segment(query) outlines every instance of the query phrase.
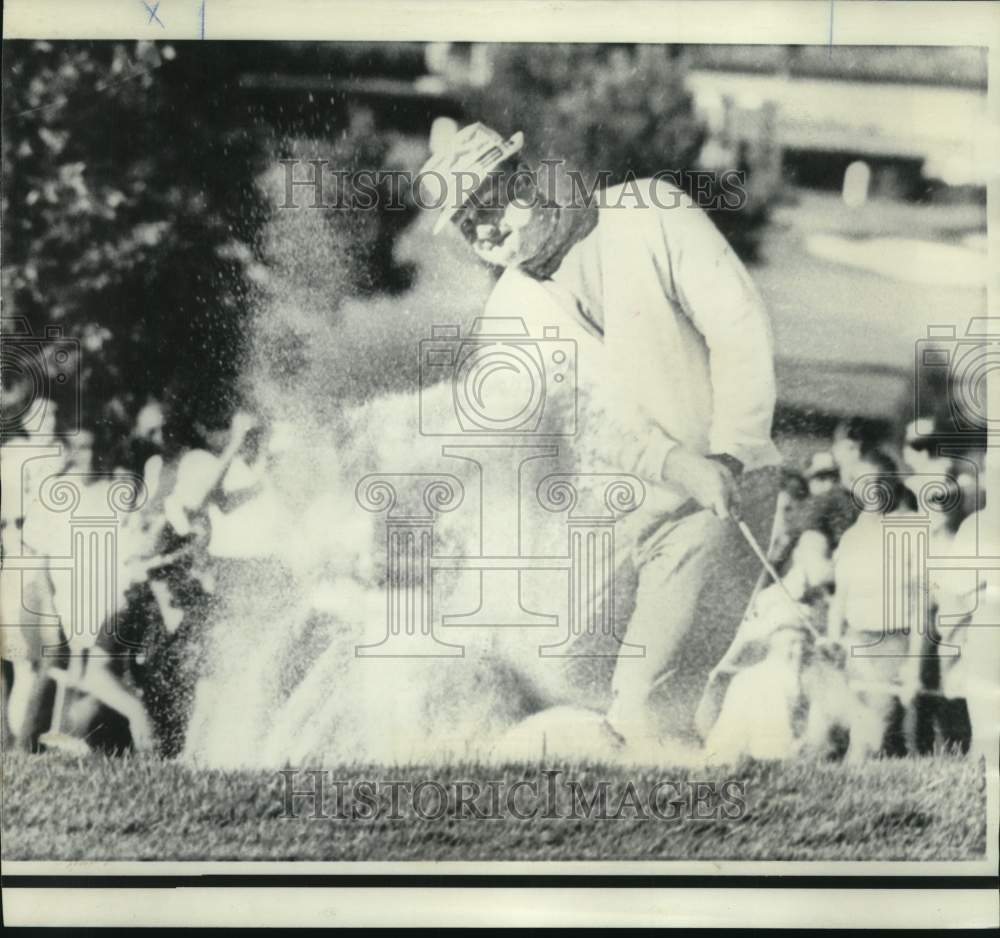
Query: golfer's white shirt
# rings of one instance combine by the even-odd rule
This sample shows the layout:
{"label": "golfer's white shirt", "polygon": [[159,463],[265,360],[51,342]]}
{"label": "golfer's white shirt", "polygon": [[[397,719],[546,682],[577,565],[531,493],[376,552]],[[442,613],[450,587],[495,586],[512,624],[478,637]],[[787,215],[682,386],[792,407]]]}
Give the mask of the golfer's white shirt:
{"label": "golfer's white shirt", "polygon": [[538,282],[514,267],[504,271],[487,304],[486,316],[523,316],[537,333],[568,315],[582,328],[575,334],[581,351],[578,381],[581,388],[611,382],[622,412],[638,414],[640,433],[622,432],[619,466],[655,483],[660,480],[666,454],[679,443],[699,454],[728,453],[740,459],[748,471],[781,462],[770,435],[776,392],[770,329],[764,305],[745,268],[706,215],[679,190],[663,181],[644,180],[608,189],[594,231],[572,248],[552,279]]}

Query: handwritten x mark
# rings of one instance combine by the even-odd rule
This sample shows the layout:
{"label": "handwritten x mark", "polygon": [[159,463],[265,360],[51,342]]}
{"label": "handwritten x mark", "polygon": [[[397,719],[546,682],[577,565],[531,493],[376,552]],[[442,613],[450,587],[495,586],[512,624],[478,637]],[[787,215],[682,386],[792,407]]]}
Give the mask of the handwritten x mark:
{"label": "handwritten x mark", "polygon": [[161,0],[157,0],[152,6],[144,0],[141,0],[143,6],[149,14],[147,24],[153,23],[154,21],[162,27],[160,28],[165,28],[164,23],[158,18],[157,12],[161,2]]}

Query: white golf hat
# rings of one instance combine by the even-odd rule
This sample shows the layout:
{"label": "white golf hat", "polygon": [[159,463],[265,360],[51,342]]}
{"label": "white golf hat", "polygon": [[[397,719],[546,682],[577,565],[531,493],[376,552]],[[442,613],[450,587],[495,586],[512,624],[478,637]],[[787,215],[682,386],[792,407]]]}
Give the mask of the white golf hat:
{"label": "white golf hat", "polygon": [[422,188],[429,202],[436,204],[440,212],[433,229],[435,234],[439,233],[464,206],[493,170],[522,149],[524,141],[523,133],[517,132],[507,139],[482,123],[476,122],[459,130],[454,122],[447,118],[438,118],[432,127],[430,139],[431,155],[420,170]]}

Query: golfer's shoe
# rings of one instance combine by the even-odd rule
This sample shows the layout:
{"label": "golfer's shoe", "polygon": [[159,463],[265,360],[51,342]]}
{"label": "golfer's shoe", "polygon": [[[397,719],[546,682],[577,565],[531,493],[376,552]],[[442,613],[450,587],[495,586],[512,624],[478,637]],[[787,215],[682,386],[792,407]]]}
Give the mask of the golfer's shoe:
{"label": "golfer's shoe", "polygon": [[651,715],[646,704],[646,699],[620,696],[616,694],[612,700],[603,722],[610,740],[615,738],[621,748],[629,747],[633,748],[654,736],[651,720]]}
{"label": "golfer's shoe", "polygon": [[76,757],[88,756],[91,751],[90,746],[81,738],[57,731],[50,731],[40,735],[38,742],[46,749]]}

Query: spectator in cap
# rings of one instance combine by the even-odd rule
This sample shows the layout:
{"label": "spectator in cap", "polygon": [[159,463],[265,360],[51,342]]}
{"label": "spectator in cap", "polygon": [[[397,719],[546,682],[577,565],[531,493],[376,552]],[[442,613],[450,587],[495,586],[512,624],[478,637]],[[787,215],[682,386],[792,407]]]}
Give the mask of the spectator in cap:
{"label": "spectator in cap", "polygon": [[[792,530],[793,520],[801,505],[808,496],[808,487],[804,476],[793,467],[783,466],[781,470],[781,482],[776,502],[774,523],[771,540],[768,552],[770,561],[778,567],[780,558],[787,558],[792,545]],[[762,569],[759,582],[763,583],[767,575]]]}
{"label": "spectator in cap", "polygon": [[[952,675],[961,671],[956,665],[965,635],[963,628],[952,625],[956,609],[967,611],[970,579],[975,580],[973,570],[935,570],[932,575],[930,594],[931,618],[921,644],[920,677],[923,693],[916,701],[916,744],[920,752],[931,752],[936,746],[969,748],[972,731],[963,692],[956,693]],[[949,445],[949,438],[938,432],[938,421],[933,417],[921,417],[907,425],[904,435],[903,458],[911,474],[904,480],[928,518],[928,553],[932,558],[957,554],[958,533],[964,521],[979,508],[979,468],[971,452],[956,456]],[[965,555],[976,556],[974,548]],[[946,446],[949,454],[941,453]]]}
{"label": "spectator in cap", "polygon": [[[776,525],[776,533],[769,552],[776,569],[783,570],[790,561],[793,549],[800,535],[808,531],[823,531],[829,535],[831,549],[835,549],[843,535],[857,520],[859,509],[851,495],[839,482],[839,474],[829,452],[820,452],[812,457],[803,475],[788,476],[801,481],[801,487],[790,488],[787,484],[779,500],[779,512],[780,526]],[[822,484],[816,485],[817,476],[822,480]],[[802,493],[795,498],[793,493]]]}
{"label": "spectator in cap", "polygon": [[849,490],[860,473],[862,461],[884,442],[885,434],[877,426],[861,417],[852,417],[839,423],[835,429],[830,451],[838,470],[842,485]]}
{"label": "spectator in cap", "polygon": [[[743,517],[760,542],[769,541],[779,480],[779,456],[770,436],[775,394],[770,327],[764,305],[745,268],[709,219],[683,192],[661,179],[646,179],[604,189],[599,204],[572,192],[547,191],[521,155],[525,141],[519,132],[507,137],[477,122],[451,135],[436,133],[423,178],[444,192],[434,230],[453,229],[480,259],[503,270],[486,305],[486,316],[523,316],[538,330],[563,320],[595,351],[596,364],[580,381],[612,389],[616,407],[631,429],[618,435],[611,465],[641,477],[647,488],[642,511],[649,519],[631,555],[639,575],[636,599],[625,640],[646,650],[643,656],[620,655],[613,680],[609,725],[631,745],[665,736],[695,742],[694,712],[710,672],[732,640],[757,578],[759,562],[729,519],[739,497]],[[669,699],[654,706],[653,687]],[[669,725],[656,717],[669,712]]]}
{"label": "spectator in cap", "polygon": [[824,495],[832,491],[840,480],[840,473],[831,451],[821,451],[813,454],[805,471],[804,476],[807,482],[809,495],[814,496]]}
{"label": "spectator in cap", "polygon": [[961,505],[956,507],[956,515],[951,526],[953,532],[964,518],[980,509],[983,501],[981,481],[985,470],[985,442],[974,434],[961,436],[944,434],[940,428],[940,421],[934,417],[921,417],[908,424],[904,433],[903,460],[910,472],[931,477],[945,477],[951,479],[961,492]]}

